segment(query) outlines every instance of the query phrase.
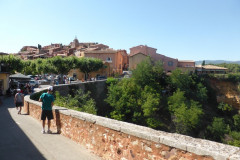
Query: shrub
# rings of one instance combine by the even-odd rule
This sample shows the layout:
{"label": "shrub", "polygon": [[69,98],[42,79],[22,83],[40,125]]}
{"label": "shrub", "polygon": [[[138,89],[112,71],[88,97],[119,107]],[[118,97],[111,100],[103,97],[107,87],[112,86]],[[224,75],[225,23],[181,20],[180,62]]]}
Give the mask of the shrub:
{"label": "shrub", "polygon": [[224,134],[228,133],[228,131],[229,129],[227,124],[225,123],[223,118],[214,117],[213,121],[210,127],[209,125],[207,128],[210,132],[212,136],[213,139],[217,141],[219,141],[223,139],[224,138]]}
{"label": "shrub", "polygon": [[218,109],[220,109],[222,111],[232,111],[233,108],[229,105],[222,102],[218,105]]}
{"label": "shrub", "polygon": [[240,82],[240,74],[228,74],[228,80],[235,83],[238,82]]}
{"label": "shrub", "polygon": [[107,78],[106,82],[109,87],[111,84],[115,84],[113,85],[117,84],[117,83],[119,80],[115,78],[112,77],[108,77],[110,78]]}
{"label": "shrub", "polygon": [[238,114],[237,114],[233,116],[234,124],[235,129],[238,131],[240,131],[240,115]]}
{"label": "shrub", "polygon": [[43,93],[48,91],[46,90],[42,90],[42,91],[35,93],[31,95],[30,94],[30,99],[37,101],[38,101],[40,97],[42,94]]}
{"label": "shrub", "polygon": [[231,131],[229,135],[231,138],[231,140],[228,140],[227,143],[228,144],[238,147],[240,147],[240,132],[234,131],[232,133]]}
{"label": "shrub", "polygon": [[74,96],[69,95],[65,97],[60,96],[59,92],[58,91],[55,93],[56,97],[55,104],[60,106],[63,107],[76,110],[83,112],[91,113],[96,115],[97,111],[95,105],[96,107],[95,101],[91,98],[90,97],[90,92],[89,92],[85,94],[83,92],[80,88],[79,91],[78,89],[74,95]]}
{"label": "shrub", "polygon": [[191,130],[197,127],[200,121],[200,117],[204,114],[203,113],[201,106],[198,102],[192,100],[188,101],[184,96],[184,92],[183,92],[178,89],[172,96],[168,98],[168,100],[169,110],[170,110],[172,114],[173,120],[175,123],[176,129],[178,133],[186,134],[190,132],[191,132]]}

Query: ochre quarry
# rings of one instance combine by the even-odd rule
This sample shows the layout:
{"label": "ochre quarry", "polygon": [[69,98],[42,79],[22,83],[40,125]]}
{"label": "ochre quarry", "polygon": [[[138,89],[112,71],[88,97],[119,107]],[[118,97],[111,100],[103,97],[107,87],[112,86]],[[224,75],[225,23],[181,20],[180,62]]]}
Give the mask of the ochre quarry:
{"label": "ochre quarry", "polygon": [[239,83],[235,83],[221,80],[215,79],[210,79],[210,84],[212,88],[216,91],[217,101],[219,103],[221,102],[226,103],[230,105],[235,108],[240,110],[240,92]]}

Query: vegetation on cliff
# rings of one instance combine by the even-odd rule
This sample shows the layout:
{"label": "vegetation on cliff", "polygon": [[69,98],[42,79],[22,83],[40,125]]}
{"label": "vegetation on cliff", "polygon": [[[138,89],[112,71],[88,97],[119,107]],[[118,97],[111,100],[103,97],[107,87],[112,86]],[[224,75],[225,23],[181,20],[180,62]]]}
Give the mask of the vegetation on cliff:
{"label": "vegetation on cliff", "polygon": [[75,93],[71,95],[69,93],[68,96],[64,96],[66,97],[60,96],[60,95],[58,91],[55,92],[56,99],[54,103],[55,105],[67,108],[72,109],[83,112],[91,113],[96,115],[97,111],[96,108],[96,104],[95,102],[90,96],[91,93],[90,92],[84,93],[80,88],[79,90],[75,90]]}
{"label": "vegetation on cliff", "polygon": [[228,68],[228,72],[231,73],[240,73],[240,64],[228,63],[222,63],[220,64],[215,64],[218,66]]}
{"label": "vegetation on cliff", "polygon": [[133,76],[129,79],[123,79],[119,81],[109,80],[108,95],[106,101],[111,107],[110,117],[115,119],[150,127],[156,129],[188,135],[195,137],[203,138],[229,144],[237,146],[240,146],[240,116],[236,109],[232,108],[230,105],[222,103],[217,103],[215,91],[210,86],[207,78],[193,74],[182,73],[180,70],[173,71],[171,75],[167,76],[163,71],[161,62],[154,63],[149,58],[138,65],[136,69],[133,72]]}
{"label": "vegetation on cliff", "polygon": [[231,64],[226,63],[222,63],[220,64],[214,64],[221,67],[223,67],[228,68],[227,73],[228,74],[220,75],[215,75],[215,77],[220,78],[220,79],[230,81],[235,83],[239,83],[240,81],[240,64],[236,64],[230,63]]}

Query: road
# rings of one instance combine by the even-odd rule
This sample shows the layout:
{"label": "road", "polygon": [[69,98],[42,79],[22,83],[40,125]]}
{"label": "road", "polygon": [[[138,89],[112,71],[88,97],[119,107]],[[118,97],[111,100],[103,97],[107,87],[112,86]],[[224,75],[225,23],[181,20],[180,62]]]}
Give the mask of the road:
{"label": "road", "polygon": [[8,97],[0,96],[2,103],[0,106],[0,160],[36,160],[70,160],[101,160],[101,158],[94,155],[88,150],[82,146],[67,138],[61,135],[57,134],[41,134],[41,123],[37,120],[28,115],[18,115],[13,102],[13,97]]}

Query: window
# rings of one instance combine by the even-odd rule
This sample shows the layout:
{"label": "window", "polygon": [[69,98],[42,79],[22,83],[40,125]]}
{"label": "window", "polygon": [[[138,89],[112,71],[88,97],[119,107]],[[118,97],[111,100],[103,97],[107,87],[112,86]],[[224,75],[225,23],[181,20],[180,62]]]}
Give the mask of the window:
{"label": "window", "polygon": [[111,57],[107,57],[106,61],[112,61]]}
{"label": "window", "polygon": [[173,62],[172,61],[168,61],[168,66],[173,66]]}

